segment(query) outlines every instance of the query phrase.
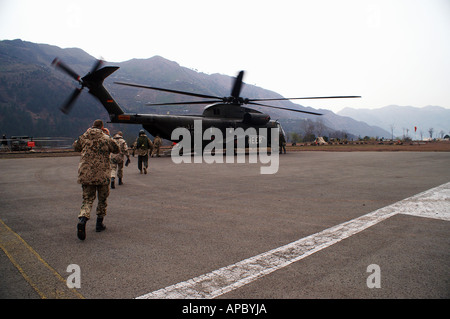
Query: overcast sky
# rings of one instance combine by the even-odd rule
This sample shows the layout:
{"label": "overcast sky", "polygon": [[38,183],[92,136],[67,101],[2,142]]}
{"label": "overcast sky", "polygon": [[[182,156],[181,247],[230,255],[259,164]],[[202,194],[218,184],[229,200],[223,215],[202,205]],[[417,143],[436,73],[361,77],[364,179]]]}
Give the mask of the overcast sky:
{"label": "overcast sky", "polygon": [[246,70],[244,81],[276,92],[286,97],[341,95],[361,95],[362,99],[301,101],[303,105],[338,111],[346,106],[357,108],[378,108],[393,104],[421,107],[434,104],[450,109],[450,0],[313,0],[309,1],[295,0],[190,0],[104,1],[0,0],[0,40],[16,39],[59,46],[63,48],[78,47],[97,58],[101,57],[110,62],[120,62],[134,58],[148,58],[158,55],[204,73],[219,73],[234,76],[241,70]]}

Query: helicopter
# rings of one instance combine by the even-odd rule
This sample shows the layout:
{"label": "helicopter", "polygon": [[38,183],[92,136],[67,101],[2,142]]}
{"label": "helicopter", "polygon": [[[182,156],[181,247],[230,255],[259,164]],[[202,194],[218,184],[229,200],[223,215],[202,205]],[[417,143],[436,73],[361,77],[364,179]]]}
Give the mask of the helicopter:
{"label": "helicopter", "polygon": [[[187,128],[193,135],[196,121],[201,121],[202,136],[205,131],[212,128],[220,129],[224,137],[227,130],[241,128],[245,130],[252,128],[258,129],[267,128],[269,132],[269,136],[265,136],[270,147],[270,134],[271,128],[278,128],[281,133],[285,134],[279,122],[271,119],[269,115],[244,105],[254,105],[316,115],[323,115],[319,113],[276,106],[264,104],[259,102],[287,100],[350,98],[360,98],[360,96],[337,96],[257,99],[242,98],[240,94],[243,84],[244,71],[240,71],[234,81],[230,96],[222,97],[143,85],[139,84],[122,82],[114,82],[115,84],[138,88],[148,89],[200,98],[203,99],[196,101],[165,103],[147,103],[148,106],[182,105],[197,104],[207,104],[202,115],[170,115],[126,113],[113,98],[103,85],[105,79],[120,68],[116,66],[107,66],[101,67],[104,62],[98,59],[88,74],[82,77],[59,59],[55,58],[51,65],[64,72],[78,82],[81,87],[76,88],[70,97],[60,109],[63,113],[68,114],[72,108],[78,96],[85,87],[89,89],[89,93],[96,97],[102,104],[108,113],[111,123],[132,124],[139,124],[154,137],[158,135],[162,138],[176,143],[180,142],[180,136],[173,136],[172,132],[178,128]],[[202,140],[203,148],[209,141]],[[248,140],[244,143],[248,146]]]}

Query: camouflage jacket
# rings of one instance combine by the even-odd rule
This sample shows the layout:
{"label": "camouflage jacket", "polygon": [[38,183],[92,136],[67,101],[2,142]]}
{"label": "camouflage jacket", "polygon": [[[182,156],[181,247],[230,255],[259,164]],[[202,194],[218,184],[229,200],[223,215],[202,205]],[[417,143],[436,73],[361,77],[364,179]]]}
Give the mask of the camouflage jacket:
{"label": "camouflage jacket", "polygon": [[119,153],[119,146],[110,136],[106,134],[100,129],[94,128],[90,128],[74,142],[73,146],[76,151],[81,152],[81,156],[78,171],[78,183],[90,185],[105,185],[109,184],[111,171],[110,162],[110,153]]}
{"label": "camouflage jacket", "polygon": [[125,140],[119,135],[116,134],[114,137],[114,141],[118,144],[119,148],[119,153],[115,154],[111,154],[111,163],[123,163],[124,157],[125,156],[129,157],[128,151],[128,147]]}

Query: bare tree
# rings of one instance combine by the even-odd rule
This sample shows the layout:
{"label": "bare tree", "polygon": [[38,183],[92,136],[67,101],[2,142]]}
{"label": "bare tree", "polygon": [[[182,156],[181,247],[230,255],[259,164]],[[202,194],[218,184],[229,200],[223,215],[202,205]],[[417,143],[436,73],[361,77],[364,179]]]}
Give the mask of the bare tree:
{"label": "bare tree", "polygon": [[301,137],[298,133],[294,132],[292,132],[291,134],[290,132],[290,137],[292,138],[290,138],[292,143],[297,143],[301,141]]}
{"label": "bare tree", "polygon": [[393,141],[393,138],[394,140],[393,133],[395,126],[394,124],[390,124],[391,134],[391,138]]}
{"label": "bare tree", "polygon": [[323,133],[326,127],[325,126],[322,120],[323,119],[317,119],[315,123],[316,124],[315,127],[317,135],[318,136],[323,136]]}
{"label": "bare tree", "polygon": [[304,137],[304,142],[310,142],[314,140],[315,138],[314,132],[315,130],[315,122],[309,119],[308,119],[304,121],[303,120],[302,127],[303,125]]}
{"label": "bare tree", "polygon": [[428,133],[429,133],[430,139],[432,139],[433,131],[434,133],[434,128],[429,128]]}

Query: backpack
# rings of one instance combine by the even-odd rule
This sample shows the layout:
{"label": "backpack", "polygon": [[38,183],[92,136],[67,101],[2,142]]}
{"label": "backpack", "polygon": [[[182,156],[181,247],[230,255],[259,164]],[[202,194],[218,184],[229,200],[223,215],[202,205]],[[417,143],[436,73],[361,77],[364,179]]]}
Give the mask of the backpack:
{"label": "backpack", "polygon": [[139,136],[138,138],[136,147],[139,149],[149,149],[149,147],[148,138],[145,136]]}

